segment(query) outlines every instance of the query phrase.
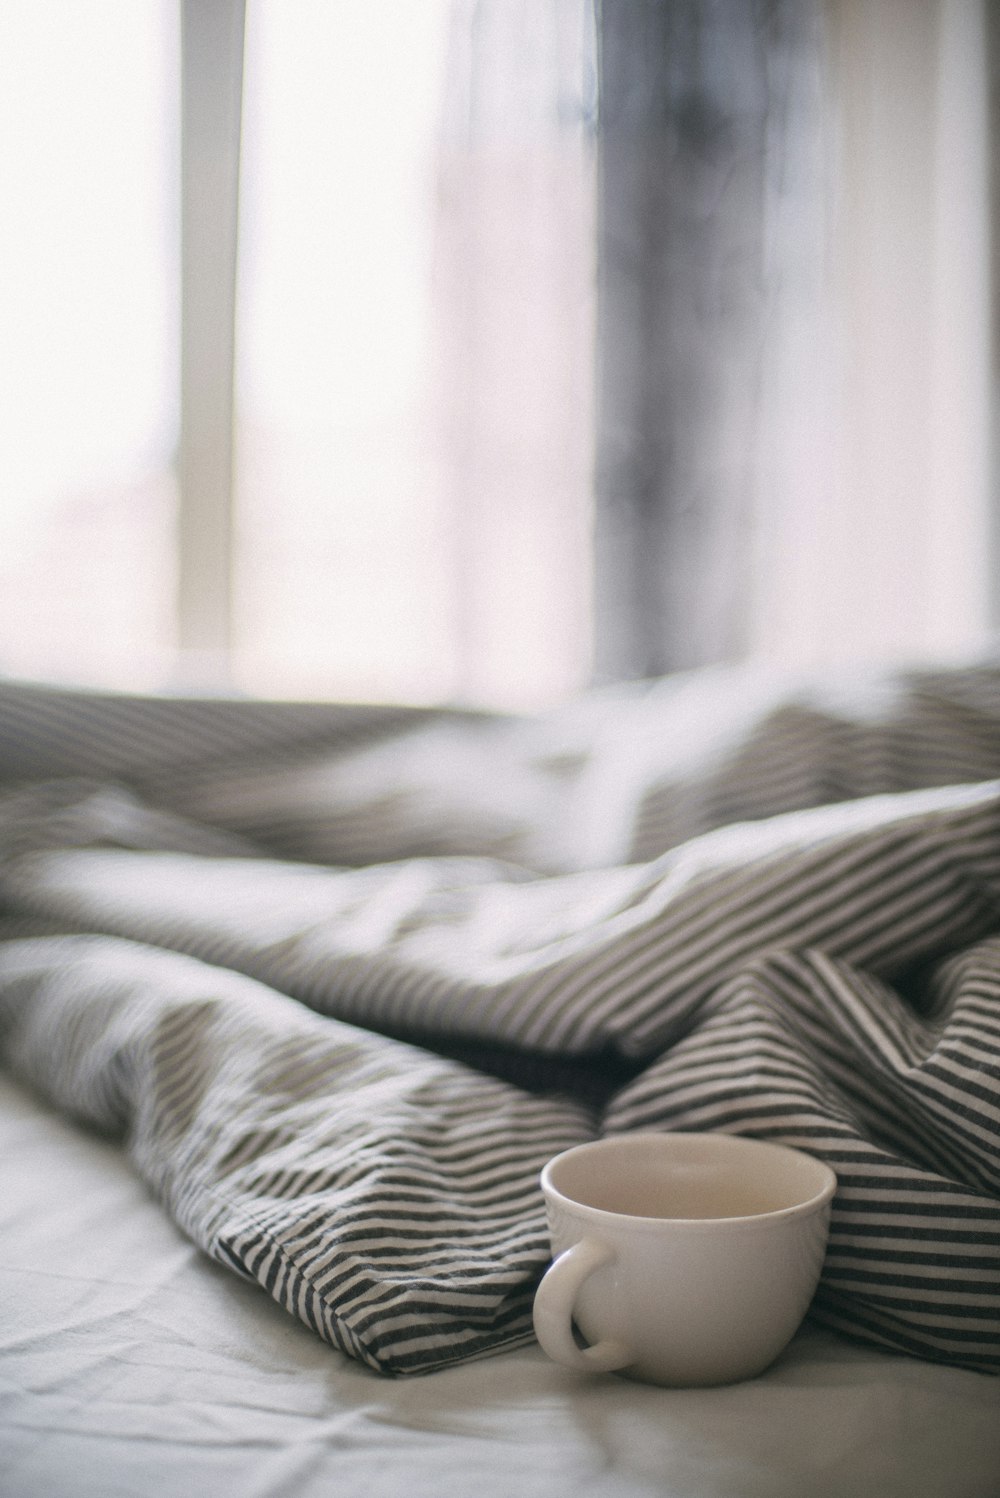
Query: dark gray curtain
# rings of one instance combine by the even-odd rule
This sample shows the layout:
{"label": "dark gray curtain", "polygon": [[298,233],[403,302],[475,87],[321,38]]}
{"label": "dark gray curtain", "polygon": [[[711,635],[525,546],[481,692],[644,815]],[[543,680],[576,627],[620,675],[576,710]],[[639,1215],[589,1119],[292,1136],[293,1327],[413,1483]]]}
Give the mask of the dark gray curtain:
{"label": "dark gray curtain", "polygon": [[598,356],[595,569],[596,668],[599,679],[642,677],[740,656],[746,647],[764,396],[770,342],[778,335],[784,277],[795,273],[787,226],[795,223],[795,194],[808,198],[817,188],[795,172],[803,133],[815,130],[821,20],[817,0],[603,0],[597,11],[599,77]]}
{"label": "dark gray curtain", "polygon": [[[470,658],[468,681],[496,638],[509,639],[512,616],[523,621],[522,659],[536,638],[558,653],[575,603],[562,568],[593,576],[593,652],[598,680],[635,678],[742,656],[749,646],[760,581],[753,556],[760,532],[766,449],[775,437],[775,357],[788,319],[813,292],[822,236],[815,233],[824,0],[453,0],[443,122],[438,239],[446,446],[452,464],[461,638]],[[531,591],[531,570],[541,581],[541,600]]]}

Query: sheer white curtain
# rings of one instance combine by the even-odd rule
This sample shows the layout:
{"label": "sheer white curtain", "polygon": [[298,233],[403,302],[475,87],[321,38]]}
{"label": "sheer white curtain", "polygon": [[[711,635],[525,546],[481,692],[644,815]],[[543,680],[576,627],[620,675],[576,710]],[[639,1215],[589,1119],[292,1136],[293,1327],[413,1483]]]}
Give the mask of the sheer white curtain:
{"label": "sheer white curtain", "polygon": [[235,667],[240,683],[258,690],[462,700],[525,708],[567,694],[585,681],[589,664],[587,587],[593,289],[592,57],[585,0],[441,0],[363,7],[340,0],[253,0],[249,7],[238,316]]}
{"label": "sheer white curtain", "polygon": [[989,111],[990,76],[985,5],[976,0],[827,0],[823,133],[815,159],[824,168],[821,213],[815,221],[814,275],[800,286],[769,355],[750,651],[794,665],[873,660],[960,659],[991,642],[995,488],[991,474],[992,328],[990,158],[995,145]]}
{"label": "sheer white curtain", "polygon": [[592,492],[596,290],[596,56],[591,0],[454,0],[450,9],[435,232],[435,393],[444,502],[449,516],[450,597],[458,692],[469,698],[522,707],[558,699],[585,685],[590,676],[592,643]]}

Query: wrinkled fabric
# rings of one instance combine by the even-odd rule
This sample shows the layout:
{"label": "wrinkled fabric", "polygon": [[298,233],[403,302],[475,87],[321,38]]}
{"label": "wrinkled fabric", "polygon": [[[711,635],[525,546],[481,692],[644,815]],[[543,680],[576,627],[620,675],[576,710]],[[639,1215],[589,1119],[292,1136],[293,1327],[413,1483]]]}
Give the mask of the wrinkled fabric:
{"label": "wrinkled fabric", "polygon": [[[188,756],[169,774],[170,704],[144,702],[14,690],[0,743],[0,762],[17,762],[14,742],[64,721],[57,776],[10,778],[0,802],[0,1046],[7,1063],[73,1117],[124,1140],[135,1166],[189,1237],[332,1343],[381,1373],[424,1373],[531,1340],[531,1298],[549,1255],[538,1173],[552,1153],[603,1131],[718,1128],[791,1143],[825,1158],[839,1174],[827,1261],[812,1313],[829,1326],[879,1346],[984,1372],[1000,1370],[1000,815],[999,678],[987,668],[793,700],[716,675],[588,701],[547,720],[490,720],[458,715],[364,733],[330,716],[330,743],[304,742],[294,708],[283,748],[272,705],[262,705],[265,750],[250,702],[234,722],[179,704],[176,733]],[[627,786],[615,800],[600,793],[638,724],[646,728]],[[95,777],[103,741],[112,743],[116,777]],[[581,839],[567,813],[597,795]],[[617,860],[594,858],[596,826]],[[331,856],[349,824],[350,860]],[[538,787],[562,785],[552,807]]]}

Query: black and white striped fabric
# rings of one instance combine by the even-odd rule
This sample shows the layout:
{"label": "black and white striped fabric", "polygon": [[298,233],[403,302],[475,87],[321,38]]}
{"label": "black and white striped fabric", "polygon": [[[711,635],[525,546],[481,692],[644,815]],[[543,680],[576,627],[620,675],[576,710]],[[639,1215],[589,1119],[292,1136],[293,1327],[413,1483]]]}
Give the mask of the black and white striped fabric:
{"label": "black and white striped fabric", "polygon": [[10,1066],[88,1125],[123,1134],[138,1168],[182,1227],[214,1257],[252,1279],[334,1345],[385,1373],[424,1372],[529,1338],[531,1294],[548,1257],[538,1172],[552,1153],[605,1130],[717,1128],[790,1142],[828,1159],[839,1175],[828,1259],[813,1312],[831,1326],[886,1347],[985,1371],[1000,1372],[1000,671],[986,667],[799,691],[722,672],[600,695],[535,721],[370,710],[108,698],[14,686],[0,693],[0,1046]]}

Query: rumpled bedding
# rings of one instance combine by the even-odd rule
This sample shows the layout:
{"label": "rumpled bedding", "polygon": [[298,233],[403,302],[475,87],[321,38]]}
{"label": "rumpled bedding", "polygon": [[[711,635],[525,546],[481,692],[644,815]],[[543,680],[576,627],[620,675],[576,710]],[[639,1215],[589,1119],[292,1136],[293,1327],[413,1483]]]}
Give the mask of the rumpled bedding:
{"label": "rumpled bedding", "polygon": [[1000,667],[985,665],[802,683],[729,669],[589,694],[573,706],[528,719],[394,708],[128,697],[0,683],[0,1048],[5,1064],[68,1115],[121,1140],[145,1181],[189,1237],[344,1352],[383,1374],[424,1373],[530,1340],[532,1295],[549,1255],[538,1173],[552,1153],[607,1131],[717,1128],[793,1144],[826,1159],[838,1174],[829,1249],[812,1314],[823,1325],[880,1347],[990,1373],[1000,1365]]}

